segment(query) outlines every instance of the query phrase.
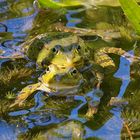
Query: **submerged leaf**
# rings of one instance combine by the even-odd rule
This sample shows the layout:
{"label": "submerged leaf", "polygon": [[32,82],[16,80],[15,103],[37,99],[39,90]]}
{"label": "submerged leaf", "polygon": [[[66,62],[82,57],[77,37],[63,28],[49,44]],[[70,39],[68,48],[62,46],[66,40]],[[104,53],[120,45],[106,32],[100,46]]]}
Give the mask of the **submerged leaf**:
{"label": "submerged leaf", "polygon": [[122,8],[125,14],[129,20],[133,25],[138,34],[140,34],[140,7],[137,3],[136,0],[128,0],[130,1],[126,0],[119,0]]}

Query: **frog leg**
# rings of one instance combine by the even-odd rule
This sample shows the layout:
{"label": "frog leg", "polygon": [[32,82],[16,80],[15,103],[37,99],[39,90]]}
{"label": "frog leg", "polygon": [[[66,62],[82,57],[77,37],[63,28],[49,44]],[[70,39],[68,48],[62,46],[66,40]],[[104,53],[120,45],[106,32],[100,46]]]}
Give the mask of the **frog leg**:
{"label": "frog leg", "polygon": [[[104,76],[103,72],[103,68],[99,65],[91,61],[92,65],[92,67],[90,71],[91,71],[93,75],[92,76],[96,78],[93,82],[93,87],[94,87],[96,88],[94,88],[89,92],[87,93],[85,97],[87,101],[88,105],[88,109],[86,115],[87,118],[91,118],[93,115],[94,114],[97,112],[99,103],[100,103],[100,100],[103,95],[103,91],[101,89],[100,91],[100,86],[103,80]],[[97,87],[95,87],[95,83],[97,83],[96,86]]]}
{"label": "frog leg", "polygon": [[[109,66],[115,67],[115,64],[111,58],[111,57],[108,56],[108,53],[111,53],[111,48],[102,48],[98,50],[97,50],[94,56],[95,62],[104,68],[108,67]],[[112,48],[112,52],[113,54],[113,50]]]}
{"label": "frog leg", "polygon": [[[104,78],[104,69],[102,68],[103,67],[98,64],[92,61],[89,62],[92,64],[91,71],[93,75],[96,79],[97,83],[96,85],[96,89],[100,89],[100,86]],[[93,84],[93,86],[94,86],[94,85]]]}
{"label": "frog leg", "polygon": [[12,107],[16,105],[17,105],[21,106],[26,99],[35,91],[36,91],[39,86],[40,88],[41,83],[37,83],[35,84],[29,85],[22,89],[18,95],[15,101],[16,102],[9,106]]}
{"label": "frog leg", "polygon": [[140,57],[134,56],[128,53],[124,50],[120,48],[108,47],[103,47],[105,48],[98,49],[96,52],[94,56],[95,62],[104,68],[108,67],[110,66],[115,67],[115,64],[111,58],[111,57],[108,56],[108,54],[116,54],[120,56],[124,57],[130,61],[134,62],[134,61],[138,62],[136,61],[140,61]]}
{"label": "frog leg", "polygon": [[97,82],[96,89],[100,89],[101,84],[104,78],[104,74],[100,72],[96,71],[98,72],[95,71],[94,73],[96,77]]}

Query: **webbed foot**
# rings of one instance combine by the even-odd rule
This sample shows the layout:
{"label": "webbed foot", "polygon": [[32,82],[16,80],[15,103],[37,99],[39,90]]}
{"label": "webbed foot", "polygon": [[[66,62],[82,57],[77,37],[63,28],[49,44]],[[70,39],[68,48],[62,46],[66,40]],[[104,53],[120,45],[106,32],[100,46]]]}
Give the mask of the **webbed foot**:
{"label": "webbed foot", "polygon": [[22,106],[24,101],[35,91],[37,90],[37,89],[40,85],[40,83],[36,83],[36,84],[29,85],[22,89],[18,95],[15,101],[11,106],[10,104],[10,108],[16,106],[16,105],[21,106]]}
{"label": "webbed foot", "polygon": [[117,97],[111,97],[110,101],[109,101],[108,105],[112,106],[116,106],[119,107],[124,106],[128,104],[128,100],[127,102],[125,99]]}
{"label": "webbed foot", "polygon": [[85,116],[85,117],[89,119],[93,117],[93,115],[97,113],[98,109],[98,107],[96,107],[90,106],[92,107],[88,107],[88,110]]}

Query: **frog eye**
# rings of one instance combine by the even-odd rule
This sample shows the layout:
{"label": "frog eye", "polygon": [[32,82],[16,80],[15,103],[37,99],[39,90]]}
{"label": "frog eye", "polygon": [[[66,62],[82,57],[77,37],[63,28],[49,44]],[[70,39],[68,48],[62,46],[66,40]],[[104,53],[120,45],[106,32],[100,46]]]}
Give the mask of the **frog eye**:
{"label": "frog eye", "polygon": [[74,44],[73,47],[74,48],[78,50],[78,52],[81,48],[82,47],[78,44]]}
{"label": "frog eye", "polygon": [[80,50],[81,48],[81,46],[79,44],[77,47],[77,50]]}
{"label": "frog eye", "polygon": [[73,68],[70,70],[70,74],[73,75],[77,74],[78,70],[77,72],[77,69]]}
{"label": "frog eye", "polygon": [[50,72],[50,68],[48,66],[46,69],[46,73]]}
{"label": "frog eye", "polygon": [[52,47],[52,52],[55,53],[56,53],[61,49],[61,45],[56,45],[53,49]]}

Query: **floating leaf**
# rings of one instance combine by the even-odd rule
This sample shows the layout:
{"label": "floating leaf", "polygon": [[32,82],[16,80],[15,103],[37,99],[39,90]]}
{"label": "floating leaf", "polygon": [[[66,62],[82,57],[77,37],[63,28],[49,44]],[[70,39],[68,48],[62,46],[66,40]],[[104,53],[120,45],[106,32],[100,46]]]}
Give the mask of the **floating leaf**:
{"label": "floating leaf", "polygon": [[140,7],[135,0],[128,0],[130,1],[126,0],[119,0],[122,8],[125,14],[129,20],[133,25],[133,26],[137,32],[139,35],[140,33]]}
{"label": "floating leaf", "polygon": [[52,0],[38,0],[39,3],[41,7],[47,7],[56,9],[61,8],[71,7],[76,6],[80,6],[83,4],[79,1],[75,0],[76,1],[72,1],[68,0],[70,1],[66,0],[65,2],[56,2]]}

